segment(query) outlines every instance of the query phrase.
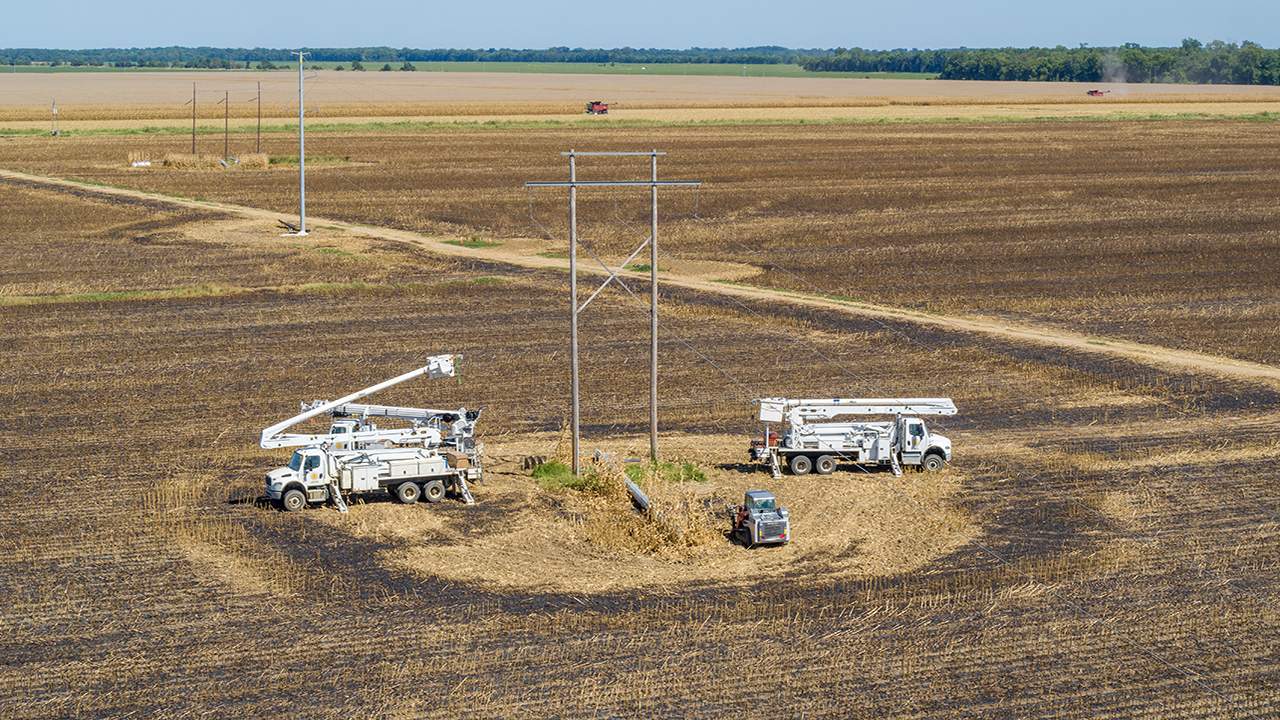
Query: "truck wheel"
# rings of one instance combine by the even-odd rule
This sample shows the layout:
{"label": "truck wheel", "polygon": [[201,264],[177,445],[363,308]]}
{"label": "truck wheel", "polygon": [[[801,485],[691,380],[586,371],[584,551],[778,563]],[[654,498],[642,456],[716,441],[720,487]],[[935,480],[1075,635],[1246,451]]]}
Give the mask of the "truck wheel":
{"label": "truck wheel", "polygon": [[921,465],[922,470],[929,472],[936,472],[942,469],[945,463],[943,457],[935,453],[926,454]]}
{"label": "truck wheel", "polygon": [[836,467],[836,461],[832,456],[824,455],[818,458],[815,464],[815,468],[818,474],[823,475],[829,475],[833,473]]}
{"label": "truck wheel", "polygon": [[435,479],[424,484],[423,489],[423,493],[427,501],[431,503],[437,503],[444,499],[446,492],[445,484]]}
{"label": "truck wheel", "polygon": [[296,488],[292,488],[284,493],[281,499],[281,506],[285,511],[292,512],[297,512],[303,510],[307,504],[307,498],[304,492]]}
{"label": "truck wheel", "polygon": [[406,504],[413,504],[417,502],[422,492],[415,483],[407,482],[398,486],[395,490],[395,495],[399,502]]}
{"label": "truck wheel", "polygon": [[808,474],[812,468],[812,462],[810,458],[804,455],[794,455],[790,461],[790,467],[793,474],[798,476],[802,476]]}

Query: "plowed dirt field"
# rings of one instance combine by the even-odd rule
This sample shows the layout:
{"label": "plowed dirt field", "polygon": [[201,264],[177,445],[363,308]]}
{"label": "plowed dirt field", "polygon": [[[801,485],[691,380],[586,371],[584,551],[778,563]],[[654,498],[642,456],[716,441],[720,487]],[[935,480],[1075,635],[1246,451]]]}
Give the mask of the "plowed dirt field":
{"label": "plowed dirt field", "polygon": [[[6,717],[775,717],[1280,717],[1275,685],[1280,525],[1276,264],[1280,143],[1265,117],[814,126],[734,124],[737,96],[718,111],[724,126],[566,126],[317,131],[308,187],[309,235],[283,235],[278,220],[297,221],[297,168],[163,167],[191,139],[173,135],[25,137],[1,139],[0,382],[8,389],[0,436],[7,481],[0,490],[0,692]],[[543,489],[522,466],[527,456],[565,457],[568,392],[567,192],[525,190],[524,182],[567,180],[566,150],[659,150],[659,179],[703,181],[701,190],[660,191],[660,453],[701,467],[707,480],[646,486],[672,520],[664,525],[633,513],[609,479],[596,491]],[[385,404],[480,408],[486,480],[473,488],[477,503],[397,504],[384,494],[355,499],[347,516],[327,507],[286,514],[261,501],[263,475],[288,457],[256,446],[261,427],[295,413],[298,402],[348,393],[448,352],[465,356],[460,380],[415,381],[376,396]],[[834,475],[774,478],[747,458],[755,397],[952,396],[961,414],[929,423],[955,442],[955,460],[939,474],[840,468]],[[648,453],[648,316],[615,281],[582,314],[584,448],[621,463]],[[649,234],[649,192],[581,189],[582,284],[593,290],[604,279],[591,254],[615,267]],[[792,510],[792,543],[750,550],[728,539],[722,507],[756,486],[771,489]],[[650,157],[610,163],[580,156],[579,179],[648,179]],[[263,152],[283,156],[297,137],[268,132]],[[620,274],[630,292],[648,298],[648,271]],[[530,103],[556,104],[561,96],[521,86]],[[817,113],[847,99],[819,92],[810,102]],[[950,88],[929,102],[965,104]],[[158,162],[131,168],[130,152]]]}

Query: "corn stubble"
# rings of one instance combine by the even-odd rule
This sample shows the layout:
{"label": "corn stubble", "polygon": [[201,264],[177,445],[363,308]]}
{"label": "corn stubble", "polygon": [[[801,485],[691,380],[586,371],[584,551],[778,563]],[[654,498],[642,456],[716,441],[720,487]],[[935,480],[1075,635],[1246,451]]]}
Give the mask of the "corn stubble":
{"label": "corn stubble", "polygon": [[[771,480],[743,458],[753,423],[747,396],[678,342],[663,339],[663,432],[740,434],[743,447],[709,449],[711,469],[724,487],[775,486],[797,515],[792,544],[747,555],[760,569],[717,577],[713,563],[729,547],[695,487],[646,483],[667,525],[634,515],[613,470],[595,495],[537,496],[541,513],[594,539],[581,564],[634,556],[636,568],[664,567],[654,581],[630,589],[531,591],[458,579],[388,561],[418,545],[498,545],[495,555],[548,551],[500,545],[521,508],[478,495],[479,504],[404,508],[369,498],[377,511],[435,514],[440,535],[360,534],[328,511],[283,514],[257,504],[263,472],[283,459],[256,447],[256,431],[301,400],[337,395],[387,378],[435,351],[466,354],[463,381],[387,393],[388,404],[484,407],[484,437],[498,455],[504,439],[561,429],[567,400],[565,279],[562,273],[512,272],[319,233],[305,242],[199,233],[221,216],[36,189],[6,180],[12,231],[4,238],[0,381],[8,388],[0,533],[5,716],[26,718],[149,715],[480,717],[611,716],[680,717],[950,717],[977,713],[1046,717],[1275,717],[1276,481],[1280,436],[1266,412],[1280,397],[1265,385],[1156,369],[1095,355],[754,301],[743,307],[691,290],[666,295],[672,329],[750,389],[790,397],[949,394],[964,412],[933,425],[956,441],[957,464],[939,476],[844,473],[830,481],[868,498],[853,506],[818,478]],[[1262,176],[1269,150],[1249,124],[1143,124],[861,129],[763,128],[660,132],[667,178],[698,176],[734,237],[843,295],[928,309],[1000,313],[1073,327],[1112,323],[1115,333],[1266,360],[1274,350],[1274,309],[1249,283],[1267,264],[1269,210],[1249,183],[1177,183],[1177,177]],[[467,193],[478,207],[513,202],[491,189],[434,185],[423,154],[490,168],[502,183],[562,177],[559,152],[567,136],[534,130],[519,136],[474,133],[416,139],[342,137],[447,204],[382,184],[376,198],[341,190],[345,177],[376,178],[359,167],[316,171],[314,196],[329,216],[447,234]],[[642,436],[647,420],[647,318],[606,293],[583,319],[587,437]],[[131,139],[69,146],[32,141],[0,147],[1,165],[287,210],[290,200],[275,170],[224,173],[119,168]],[[674,255],[755,262],[699,223],[676,219],[661,231]],[[75,294],[172,288],[201,282],[225,289],[177,296],[76,299]],[[603,229],[614,205],[596,195],[586,221],[605,248],[635,240]],[[1243,338],[1230,346],[1188,318],[1224,318]],[[521,228],[515,214],[487,222],[486,238]],[[756,283],[805,289],[777,270],[763,270]],[[800,339],[855,373],[806,359]],[[612,147],[636,139],[624,131],[589,138]],[[522,482],[494,457],[495,484]],[[1182,669],[1230,700],[1225,702],[1156,658]],[[633,564],[612,561],[600,572],[625,574]],[[1204,215],[1233,191],[1245,199]],[[484,272],[502,283],[456,283]],[[1225,136],[1222,152],[1197,154]],[[782,147],[804,162],[778,162]]]}

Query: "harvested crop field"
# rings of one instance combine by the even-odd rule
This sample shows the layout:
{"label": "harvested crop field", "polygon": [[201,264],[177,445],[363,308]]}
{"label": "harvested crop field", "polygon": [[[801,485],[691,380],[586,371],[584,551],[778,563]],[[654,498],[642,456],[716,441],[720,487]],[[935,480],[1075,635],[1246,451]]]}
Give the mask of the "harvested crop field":
{"label": "harvested crop field", "polygon": [[[1202,86],[1155,84],[1104,84],[862,79],[635,75],[510,74],[413,72],[366,73],[313,71],[306,76],[308,119],[312,123],[427,122],[463,123],[552,121],[596,125],[612,122],[701,122],[933,120],[949,118],[1043,118],[1196,114],[1233,116],[1280,111],[1280,92],[1269,86]],[[52,98],[56,98],[62,130],[190,127],[193,110],[200,125],[221,130],[224,121],[240,129],[253,128],[261,116],[269,126],[297,120],[297,76],[286,72],[168,72],[162,73],[0,74],[0,129],[49,129]],[[611,104],[609,117],[583,115],[585,101],[598,98]],[[1086,96],[1090,89],[1106,89],[1107,97]]]}
{"label": "harvested crop field", "polygon": [[[5,228],[0,263],[0,381],[11,390],[3,426],[7,482],[0,494],[1,690],[7,717],[195,716],[606,717],[1276,717],[1280,427],[1277,423],[1277,146],[1273,121],[1206,118],[950,124],[493,128],[315,132],[307,153],[333,160],[308,168],[309,236],[282,236],[277,219],[297,221],[296,169],[129,167],[128,156],[190,151],[190,137],[155,135],[0,139]],[[702,189],[660,191],[662,315],[659,449],[667,459],[696,462],[707,481],[646,486],[681,532],[632,513],[611,479],[595,491],[545,490],[521,467],[526,456],[564,457],[568,402],[567,193],[523,184],[568,179],[566,151],[645,151],[657,147],[659,180],[702,180]],[[369,495],[343,516],[329,507],[285,514],[261,502],[263,474],[288,456],[256,445],[260,428],[296,412],[298,402],[344,394],[408,370],[437,353],[464,354],[462,380],[413,381],[376,396],[386,404],[484,408],[478,430],[488,461],[473,504],[403,505]],[[950,396],[961,413],[929,423],[956,442],[955,461],[939,474],[839,471],[777,480],[747,459],[747,442],[761,431],[750,400],[756,397]],[[622,292],[602,292],[582,316],[584,449],[626,460],[648,452],[648,317]],[[648,190],[579,190],[579,234],[595,253],[617,264],[648,234]],[[792,509],[793,541],[752,551],[730,541],[719,509],[762,486]],[[647,179],[649,158],[578,158],[578,179]],[[270,132],[262,152],[285,156],[297,138]],[[647,273],[633,272],[627,287],[647,298]]]}

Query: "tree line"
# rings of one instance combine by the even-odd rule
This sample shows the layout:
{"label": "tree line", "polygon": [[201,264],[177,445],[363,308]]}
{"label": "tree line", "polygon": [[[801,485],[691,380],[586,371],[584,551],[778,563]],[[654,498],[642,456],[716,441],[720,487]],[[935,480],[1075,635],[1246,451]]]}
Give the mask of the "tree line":
{"label": "tree line", "polygon": [[1120,47],[1032,48],[867,51],[859,48],[848,50],[839,48],[825,57],[805,57],[800,64],[806,70],[817,72],[901,72],[936,73],[942,79],[1016,81],[1149,82],[1211,84],[1280,85],[1280,50],[1268,50],[1253,42],[1227,43],[1216,40],[1206,44],[1188,37],[1178,48],[1146,48],[1131,42]]}
{"label": "tree line", "polygon": [[[303,48],[308,62],[375,63],[447,62],[642,63],[798,64],[802,58],[832,52],[820,49],[795,50],[776,46],[745,48],[695,48],[680,50],[619,48],[613,49],[593,49],[558,47],[538,50],[490,49],[422,49],[379,47],[342,48]],[[268,67],[296,59],[295,50],[259,48],[165,47],[151,48],[74,50],[25,48],[0,49],[0,65],[29,65],[35,63],[50,65],[185,68],[250,68],[266,62]]]}
{"label": "tree line", "polygon": [[[695,48],[680,50],[619,48],[599,49],[556,47],[541,50],[487,49],[421,49],[380,47],[304,49],[308,62],[351,63],[354,70],[369,62],[411,70],[413,62],[647,63],[795,64],[810,72],[882,72],[935,74],[944,79],[1017,81],[1151,82],[1214,84],[1280,85],[1280,50],[1268,50],[1253,42],[1227,43],[1216,40],[1206,44],[1188,37],[1177,48],[1150,48],[1131,43],[1118,47],[958,49],[931,50],[793,49],[776,46],[741,48]],[[271,69],[296,58],[292,50],[261,48],[162,47],[154,48],[71,50],[23,48],[0,49],[0,64],[178,68]]]}

